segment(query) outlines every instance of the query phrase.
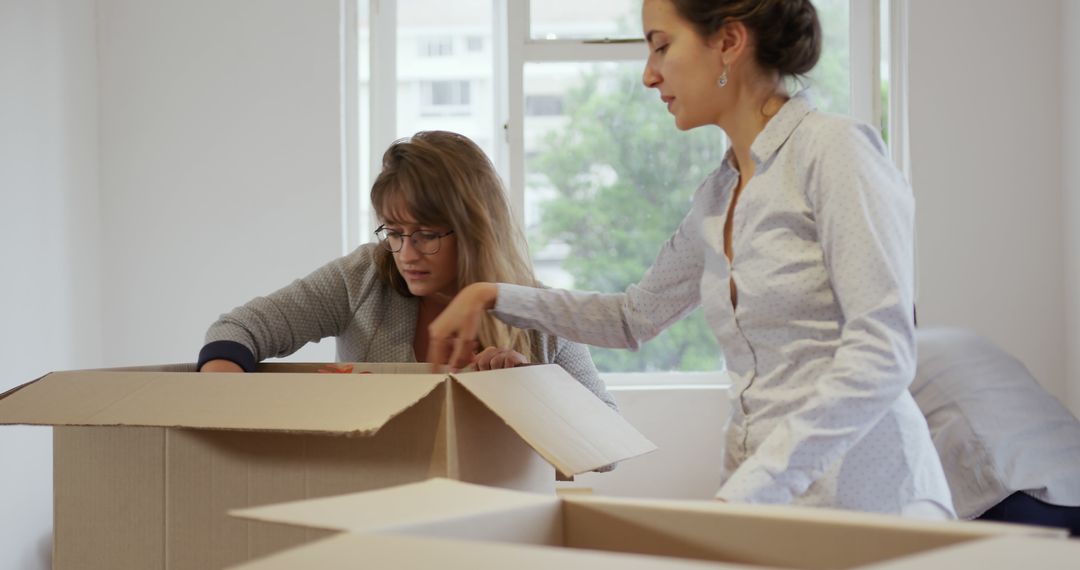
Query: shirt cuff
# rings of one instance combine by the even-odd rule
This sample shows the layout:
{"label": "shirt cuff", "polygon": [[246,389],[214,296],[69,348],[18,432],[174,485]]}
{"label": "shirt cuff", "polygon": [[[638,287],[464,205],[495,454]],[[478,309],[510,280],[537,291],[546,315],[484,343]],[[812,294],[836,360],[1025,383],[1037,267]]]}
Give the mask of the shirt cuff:
{"label": "shirt cuff", "polygon": [[211,342],[205,345],[200,351],[196,370],[200,370],[204,364],[212,360],[219,359],[228,360],[238,365],[246,372],[254,372],[257,362],[252,351],[242,344],[234,341],[221,340]]}

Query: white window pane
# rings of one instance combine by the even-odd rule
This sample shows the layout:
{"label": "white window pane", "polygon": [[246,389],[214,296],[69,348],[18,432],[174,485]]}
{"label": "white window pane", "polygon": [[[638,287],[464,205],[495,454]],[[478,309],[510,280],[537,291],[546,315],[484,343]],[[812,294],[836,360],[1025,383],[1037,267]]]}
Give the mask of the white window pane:
{"label": "white window pane", "polygon": [[812,0],[817,10],[823,33],[823,45],[822,54],[817,66],[809,75],[809,84],[813,89],[816,103],[820,109],[831,112],[846,114],[850,113],[850,34],[849,30],[850,8],[849,0]]}
{"label": "white window pane", "polygon": [[890,11],[888,7],[888,2],[884,2],[880,11],[879,33],[881,82],[881,106],[882,112],[880,128],[883,140],[888,144],[889,140],[890,98],[890,70],[891,52]]}
{"label": "white window pane", "polygon": [[640,20],[641,0],[533,0],[530,4],[530,35],[534,40],[628,38],[641,38]]}
{"label": "white window pane", "polygon": [[[640,279],[662,245],[688,211],[692,193],[709,172],[716,168],[726,148],[719,129],[699,129],[686,133],[680,132],[656,93],[641,86],[641,63],[545,63],[525,65],[525,101],[560,101],[561,114],[536,113],[525,116],[526,188],[526,224],[538,277],[547,285],[617,293]],[[716,370],[722,365],[719,350],[699,311],[643,346],[640,351],[592,349],[599,370],[606,372],[658,370]]]}
{"label": "white window pane", "polygon": [[442,116],[469,116],[471,112],[471,83],[466,80],[436,80],[436,81],[420,81],[421,97],[421,103],[420,114],[425,117]]}
{"label": "white window pane", "polygon": [[397,68],[397,136],[406,137],[422,130],[446,130],[460,133],[474,140],[489,156],[493,156],[494,134],[494,115],[493,54],[484,46],[490,46],[492,38],[493,4],[491,0],[397,0],[398,33]]}
{"label": "white window pane", "polygon": [[443,57],[453,55],[454,38],[449,36],[422,36],[418,38],[418,54],[420,58],[431,57]]}
{"label": "white window pane", "polygon": [[543,94],[531,94],[525,96],[524,112],[526,116],[560,116],[564,114],[564,108],[563,106],[565,97],[563,95]]}
{"label": "white window pane", "polygon": [[373,216],[371,212],[368,190],[373,180],[371,169],[370,89],[371,81],[370,26],[370,0],[357,0],[357,46],[358,56],[357,60],[358,72],[357,80],[358,114],[357,149],[358,178],[357,183],[360,193],[357,205],[359,210],[357,231],[357,243],[365,243],[371,240],[374,229],[371,222]]}

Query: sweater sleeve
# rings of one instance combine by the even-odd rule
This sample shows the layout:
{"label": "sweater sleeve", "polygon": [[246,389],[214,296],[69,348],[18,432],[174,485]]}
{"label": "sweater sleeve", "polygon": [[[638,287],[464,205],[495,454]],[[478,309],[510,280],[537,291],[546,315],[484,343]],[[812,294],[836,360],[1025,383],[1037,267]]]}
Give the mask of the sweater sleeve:
{"label": "sweater sleeve", "polygon": [[370,248],[363,246],[351,254],[328,263],[306,276],[268,295],[258,297],[223,315],[209,327],[205,337],[205,345],[200,355],[200,364],[217,357],[232,360],[246,369],[244,362],[236,362],[245,358],[241,349],[249,350],[254,363],[270,357],[281,357],[294,353],[307,343],[338,335],[348,326],[361,293],[350,288],[372,282],[374,270],[370,255]]}

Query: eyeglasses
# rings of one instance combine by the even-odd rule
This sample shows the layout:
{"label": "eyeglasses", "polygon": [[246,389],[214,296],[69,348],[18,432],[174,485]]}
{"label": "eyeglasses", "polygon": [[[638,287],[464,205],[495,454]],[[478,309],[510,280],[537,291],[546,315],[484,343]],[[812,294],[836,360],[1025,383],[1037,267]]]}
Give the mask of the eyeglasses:
{"label": "eyeglasses", "polygon": [[422,254],[430,256],[439,252],[441,244],[441,238],[454,234],[454,229],[441,234],[430,230],[418,230],[411,233],[404,233],[389,229],[382,225],[374,232],[383,247],[388,251],[394,253],[399,252],[403,247],[405,238],[410,238],[412,247]]}

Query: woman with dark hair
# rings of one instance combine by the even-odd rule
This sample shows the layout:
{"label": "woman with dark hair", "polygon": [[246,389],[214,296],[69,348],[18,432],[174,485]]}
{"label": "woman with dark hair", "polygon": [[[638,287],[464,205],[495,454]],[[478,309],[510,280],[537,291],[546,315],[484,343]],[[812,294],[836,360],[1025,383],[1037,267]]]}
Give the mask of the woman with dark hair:
{"label": "woman with dark hair", "polygon": [[810,0],[644,0],[643,29],[650,51],[642,81],[656,90],[681,130],[718,125],[731,141],[727,153],[697,191],[690,210],[640,282],[619,294],[594,294],[480,282],[464,288],[431,326],[431,362],[457,365],[469,360],[464,350],[488,310],[504,322],[595,345],[634,349],[700,305],[723,351],[733,386],[734,412],[726,435],[724,481],[716,496],[725,501],[799,504],[937,518],[954,517],[948,486],[924,420],[907,389],[915,370],[913,307],[913,199],[907,184],[889,160],[877,131],[852,119],[819,112],[806,93],[789,94],[785,80],[811,71],[821,52],[821,28]]}
{"label": "woman with dark hair", "polygon": [[[384,154],[382,169],[371,190],[371,203],[382,224],[375,233],[380,243],[365,244],[274,293],[255,299],[223,316],[209,328],[197,365],[204,372],[250,372],[261,359],[290,355],[309,342],[336,336],[338,359],[344,362],[416,362],[426,356],[431,342],[428,326],[461,287],[477,281],[497,281],[537,287],[523,235],[512,218],[501,181],[484,152],[466,137],[450,132],[428,131],[394,142]],[[541,332],[524,330],[487,317],[479,326],[478,338],[482,351],[470,354],[470,364],[481,370],[510,367],[527,362],[557,363],[614,409],[616,403],[602,383],[586,347]]]}

